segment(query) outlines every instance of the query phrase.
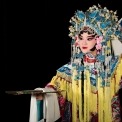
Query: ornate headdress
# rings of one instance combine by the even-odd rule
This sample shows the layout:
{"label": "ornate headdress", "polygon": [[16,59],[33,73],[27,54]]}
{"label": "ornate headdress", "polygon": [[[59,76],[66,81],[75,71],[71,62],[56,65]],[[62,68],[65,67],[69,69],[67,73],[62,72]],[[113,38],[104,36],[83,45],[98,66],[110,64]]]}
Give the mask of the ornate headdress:
{"label": "ornate headdress", "polygon": [[85,13],[82,11],[76,11],[75,15],[71,18],[70,23],[73,25],[69,27],[70,32],[69,36],[73,38],[74,38],[74,37],[84,26],[88,26],[92,29],[99,35],[100,35],[104,36],[104,40],[105,42],[112,39],[118,39],[118,37],[121,41],[122,39],[122,32],[120,28],[121,28],[122,23],[122,19],[121,18],[118,22],[118,17],[116,15],[117,12],[109,11],[106,7],[102,8],[101,7],[99,4],[98,7],[94,5],[94,6],[89,8]]}
{"label": "ornate headdress", "polygon": [[[116,47],[113,47],[114,50],[118,50],[117,44],[116,46],[114,45],[112,43],[114,39],[114,43],[116,43],[122,45],[121,42],[122,40],[122,30],[121,28],[122,24],[122,20],[121,18],[118,22],[118,17],[116,16],[117,12],[116,11],[114,12],[107,9],[106,7],[102,8],[101,7],[100,5],[96,6],[94,5],[91,7],[85,12],[77,10],[75,13],[75,15],[71,18],[70,23],[72,24],[69,28],[70,32],[69,35],[72,39],[72,45],[74,45],[75,40],[75,36],[79,34],[79,32],[85,27],[83,26],[87,26],[96,32],[99,36],[103,36],[102,45],[105,49],[104,50],[102,53],[102,55],[104,55],[103,53],[105,53],[106,56],[109,52],[109,56],[112,50],[111,47],[114,46]],[[81,52],[79,51],[77,52],[75,48],[75,53],[73,50],[73,57],[77,57],[75,56],[80,52],[81,55]],[[122,53],[122,49],[120,51],[119,49],[120,54]],[[119,51],[114,51],[114,52],[118,52]],[[121,45],[120,49],[121,48],[122,48],[122,47]],[[118,53],[117,54],[118,56]]]}

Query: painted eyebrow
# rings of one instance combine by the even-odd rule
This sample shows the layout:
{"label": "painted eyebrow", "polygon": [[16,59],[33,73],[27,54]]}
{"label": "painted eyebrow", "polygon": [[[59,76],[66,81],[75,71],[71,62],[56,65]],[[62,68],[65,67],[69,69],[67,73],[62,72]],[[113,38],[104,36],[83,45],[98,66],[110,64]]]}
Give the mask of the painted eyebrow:
{"label": "painted eyebrow", "polygon": [[91,38],[95,37],[95,35],[91,35],[86,37]]}
{"label": "painted eyebrow", "polygon": [[[87,36],[87,38],[94,38],[96,36],[93,35],[89,35],[91,36]],[[81,34],[79,37],[83,37]]]}

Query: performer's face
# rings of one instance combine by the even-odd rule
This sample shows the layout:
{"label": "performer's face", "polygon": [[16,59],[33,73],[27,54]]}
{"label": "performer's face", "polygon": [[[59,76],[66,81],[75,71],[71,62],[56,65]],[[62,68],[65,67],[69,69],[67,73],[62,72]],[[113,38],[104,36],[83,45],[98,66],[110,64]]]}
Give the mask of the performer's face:
{"label": "performer's face", "polygon": [[87,53],[92,51],[89,51],[95,46],[96,42],[95,35],[86,33],[86,32],[83,33],[78,36],[78,38],[77,43],[83,53]]}

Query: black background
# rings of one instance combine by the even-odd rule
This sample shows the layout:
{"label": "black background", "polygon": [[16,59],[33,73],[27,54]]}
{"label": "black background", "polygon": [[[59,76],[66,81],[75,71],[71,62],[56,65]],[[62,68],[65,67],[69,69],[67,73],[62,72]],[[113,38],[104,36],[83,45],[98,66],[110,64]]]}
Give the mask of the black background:
{"label": "black background", "polygon": [[4,0],[3,5],[3,27],[4,49],[4,76],[2,81],[1,81],[4,85],[1,84],[1,93],[3,100],[1,99],[2,103],[2,107],[4,107],[3,111],[4,121],[2,122],[20,122],[18,121],[25,122],[29,122],[30,95],[15,96],[4,94],[7,90],[16,90],[33,89],[37,87],[44,87],[51,79],[55,74],[57,69],[63,65],[70,61],[70,44],[71,40],[68,36],[69,32],[68,28],[70,24],[69,23],[70,18],[73,16],[76,10],[81,10],[86,11],[90,6],[99,4],[103,7],[106,7],[111,10],[116,11],[117,9],[117,16],[122,17],[121,7],[121,3],[117,0],[75,0],[61,0],[53,1],[55,0],[25,1],[27,2],[18,0],[6,2],[8,1]]}

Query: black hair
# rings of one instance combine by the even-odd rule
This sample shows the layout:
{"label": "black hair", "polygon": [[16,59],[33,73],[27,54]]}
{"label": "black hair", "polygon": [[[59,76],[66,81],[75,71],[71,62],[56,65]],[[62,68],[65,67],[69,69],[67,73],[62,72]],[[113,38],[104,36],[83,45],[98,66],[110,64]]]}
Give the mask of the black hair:
{"label": "black hair", "polygon": [[92,34],[94,38],[97,34],[94,30],[87,26],[83,26],[85,27],[81,28],[79,35],[79,36],[84,33]]}

